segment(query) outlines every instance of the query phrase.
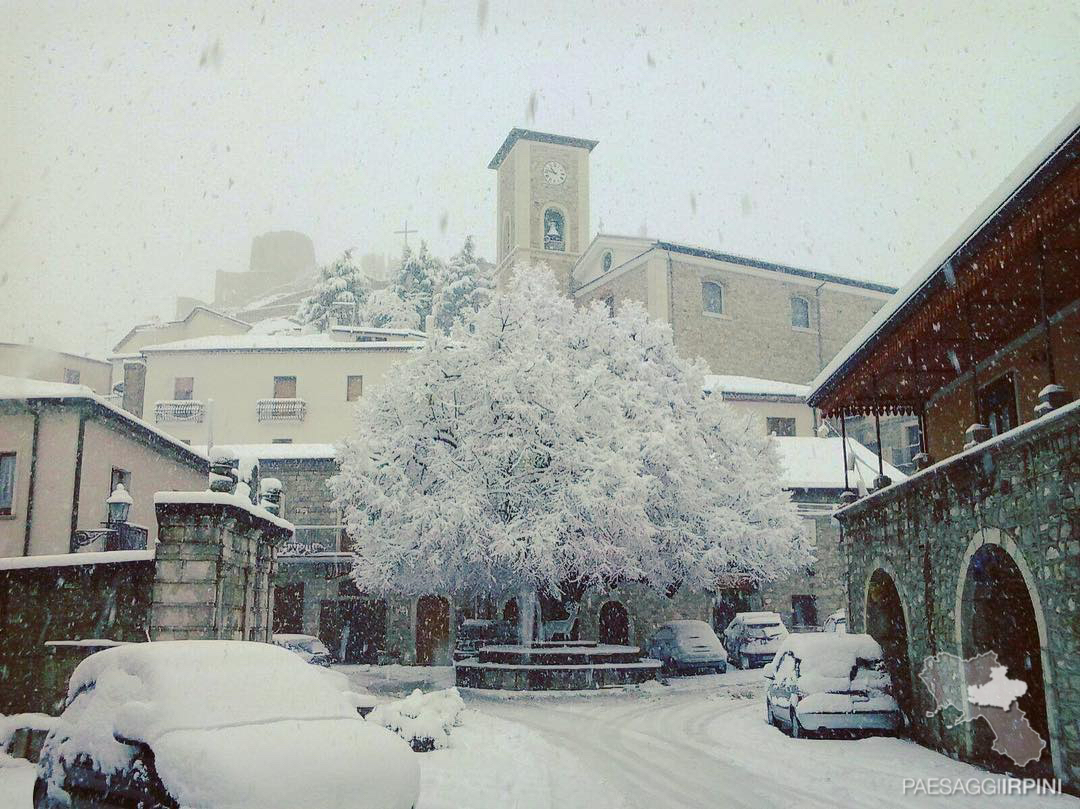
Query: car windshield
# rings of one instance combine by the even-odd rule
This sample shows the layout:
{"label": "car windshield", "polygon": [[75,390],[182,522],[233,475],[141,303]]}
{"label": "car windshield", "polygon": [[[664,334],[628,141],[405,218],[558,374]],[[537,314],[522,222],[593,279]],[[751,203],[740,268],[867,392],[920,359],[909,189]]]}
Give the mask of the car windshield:
{"label": "car windshield", "polygon": [[747,625],[746,637],[758,639],[771,639],[779,637],[784,631],[783,625],[778,624],[757,624],[753,625]]}

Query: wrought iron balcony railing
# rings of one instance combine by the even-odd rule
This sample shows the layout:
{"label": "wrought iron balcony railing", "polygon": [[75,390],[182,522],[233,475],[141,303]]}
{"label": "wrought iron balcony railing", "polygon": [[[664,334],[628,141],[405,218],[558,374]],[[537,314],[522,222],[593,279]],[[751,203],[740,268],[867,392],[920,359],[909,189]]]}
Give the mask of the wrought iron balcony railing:
{"label": "wrought iron balcony railing", "polygon": [[205,406],[202,401],[192,400],[171,400],[169,401],[158,401],[155,405],[155,419],[156,423],[169,422],[182,422],[199,423],[203,422],[205,414]]}
{"label": "wrought iron balcony railing", "polygon": [[261,422],[270,421],[303,421],[306,415],[306,401],[298,398],[274,398],[272,399],[261,399],[256,401],[256,412],[257,420]]}
{"label": "wrought iron balcony railing", "polygon": [[147,549],[148,535],[148,528],[130,523],[113,523],[100,529],[82,530],[75,531],[71,537],[69,551],[75,553],[99,541],[100,545],[96,550],[112,551],[143,550]]}

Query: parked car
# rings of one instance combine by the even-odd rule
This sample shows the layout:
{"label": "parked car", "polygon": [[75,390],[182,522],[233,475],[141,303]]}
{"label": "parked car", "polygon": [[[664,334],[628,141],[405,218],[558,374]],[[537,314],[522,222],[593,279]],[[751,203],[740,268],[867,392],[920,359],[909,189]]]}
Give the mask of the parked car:
{"label": "parked car", "polygon": [[765,677],[769,682],[766,693],[766,722],[785,729],[793,738],[824,731],[862,731],[893,732],[900,726],[901,716],[885,666],[880,645],[867,634],[817,633],[791,636],[784,642],[773,663],[766,666]]}
{"label": "parked car", "polygon": [[742,669],[763,666],[771,661],[788,633],[778,612],[739,612],[724,630],[724,643],[729,659]]}
{"label": "parked car", "polygon": [[457,640],[453,655],[455,662],[476,656],[481,647],[491,645],[514,644],[517,640],[516,628],[511,622],[503,620],[466,619],[459,628],[457,635]]}
{"label": "parked car", "polygon": [[707,623],[695,620],[680,620],[667,623],[658,628],[645,642],[645,651],[647,656],[661,661],[665,670],[677,672],[690,670],[722,673],[727,670],[727,655],[720,641]]}
{"label": "parked car", "polygon": [[416,804],[419,792],[419,771],[415,755],[399,736],[358,716],[359,695],[348,693],[348,681],[343,674],[305,664],[298,656],[272,644],[236,641],[175,641],[132,644],[98,652],[82,661],[71,676],[66,707],[43,743],[33,791],[34,809],[69,807],[142,807],[207,809],[226,806],[305,807],[375,806],[408,809]]}
{"label": "parked car", "polygon": [[302,634],[274,634],[272,639],[274,644],[297,654],[308,663],[323,666],[329,666],[337,660],[320,639],[314,636]]}
{"label": "parked car", "polygon": [[841,609],[829,615],[822,627],[822,632],[845,634],[847,631],[847,624],[846,611]]}

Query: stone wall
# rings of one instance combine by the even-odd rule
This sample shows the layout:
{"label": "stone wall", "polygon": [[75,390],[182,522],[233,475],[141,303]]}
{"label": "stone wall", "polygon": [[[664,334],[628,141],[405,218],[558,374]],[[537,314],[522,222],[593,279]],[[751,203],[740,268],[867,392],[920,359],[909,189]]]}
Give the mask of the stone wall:
{"label": "stone wall", "polygon": [[868,613],[867,594],[871,577],[879,570],[895,584],[903,612],[911,674],[913,736],[922,743],[962,759],[972,759],[975,732],[971,723],[962,722],[950,729],[936,710],[930,693],[917,678],[926,657],[945,651],[962,657],[971,640],[961,607],[972,557],[983,545],[994,545],[1006,552],[1020,572],[1038,624],[1038,637],[1029,639],[1040,651],[1053,770],[1074,790],[1080,788],[1080,476],[1080,403],[1074,403],[1021,428],[920,472],[904,483],[888,487],[840,511],[847,562],[850,626],[861,632],[875,616]]}

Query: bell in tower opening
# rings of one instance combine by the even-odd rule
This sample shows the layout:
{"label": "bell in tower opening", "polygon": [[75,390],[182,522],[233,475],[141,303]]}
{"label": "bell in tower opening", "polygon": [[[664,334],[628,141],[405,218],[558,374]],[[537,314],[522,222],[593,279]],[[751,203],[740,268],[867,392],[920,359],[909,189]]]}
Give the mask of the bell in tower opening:
{"label": "bell in tower opening", "polygon": [[550,208],[545,211],[544,218],[544,248],[548,250],[565,251],[565,223],[563,215],[557,210]]}

